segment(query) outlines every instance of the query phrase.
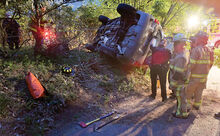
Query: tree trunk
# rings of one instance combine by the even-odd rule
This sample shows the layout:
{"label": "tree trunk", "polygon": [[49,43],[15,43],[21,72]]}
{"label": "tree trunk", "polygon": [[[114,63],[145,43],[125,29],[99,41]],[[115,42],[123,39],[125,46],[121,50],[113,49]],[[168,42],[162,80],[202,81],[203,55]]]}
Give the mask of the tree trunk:
{"label": "tree trunk", "polygon": [[168,20],[168,19],[173,12],[173,11],[177,4],[177,1],[175,4],[171,4],[171,5],[168,11],[166,16],[164,17],[162,22],[161,25],[163,27],[164,27]]}
{"label": "tree trunk", "polygon": [[37,20],[34,21],[33,19],[34,23],[34,27],[36,28],[37,32],[32,31],[32,33],[34,37],[35,41],[35,45],[34,50],[35,55],[39,54],[41,52],[43,37],[41,33],[42,29],[43,30],[40,25],[40,21],[42,17],[40,15],[38,3],[39,3],[39,0],[34,0],[34,4],[33,2],[35,13],[35,17],[33,17]]}

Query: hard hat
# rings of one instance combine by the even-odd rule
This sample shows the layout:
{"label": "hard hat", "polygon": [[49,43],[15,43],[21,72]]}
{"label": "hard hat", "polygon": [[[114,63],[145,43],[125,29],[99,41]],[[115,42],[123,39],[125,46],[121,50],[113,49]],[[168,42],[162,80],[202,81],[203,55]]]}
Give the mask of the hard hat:
{"label": "hard hat", "polygon": [[75,72],[71,67],[67,66],[68,67],[63,67],[62,70],[63,73],[66,74],[71,75],[69,76],[74,76],[75,74]]}
{"label": "hard hat", "polygon": [[176,33],[178,34],[174,35],[173,40],[174,42],[179,41],[188,41],[184,34],[182,33]]}
{"label": "hard hat", "polygon": [[208,36],[209,37],[207,33],[203,31],[199,31],[195,36],[197,38],[203,38],[208,40]]}
{"label": "hard hat", "polygon": [[190,42],[195,42],[196,38],[195,36],[190,36],[189,40],[190,38]]}
{"label": "hard hat", "polygon": [[200,42],[204,43],[204,45],[207,44],[208,38],[209,37],[207,33],[203,31],[199,31],[195,36],[197,40],[198,39]]}
{"label": "hard hat", "polygon": [[72,72],[72,68],[70,67],[63,67],[62,70],[63,73],[71,73]]}

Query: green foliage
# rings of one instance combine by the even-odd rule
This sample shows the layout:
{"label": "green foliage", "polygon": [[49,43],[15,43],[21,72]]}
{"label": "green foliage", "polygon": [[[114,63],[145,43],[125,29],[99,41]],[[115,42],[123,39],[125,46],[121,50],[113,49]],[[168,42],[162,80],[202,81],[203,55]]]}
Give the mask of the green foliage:
{"label": "green foliage", "polygon": [[[192,14],[200,10],[197,6],[187,4],[177,0],[145,0],[147,1],[139,0],[127,0],[125,1],[121,0],[117,1],[113,0],[99,0],[99,2],[96,2],[90,3],[83,8],[87,8],[86,12],[88,11],[91,13],[85,13],[86,17],[90,18],[89,21],[84,20],[84,22],[90,23],[92,19],[97,25],[97,19],[99,15],[104,15],[110,18],[115,18],[119,16],[119,15],[116,10],[118,4],[123,3],[129,4],[137,9],[153,15],[155,18],[159,20],[164,29],[166,35],[171,37],[173,33],[180,32],[185,33],[187,32],[186,25],[189,14]],[[192,13],[188,12],[192,10]],[[95,7],[93,8],[90,7]]]}
{"label": "green foliage", "polygon": [[220,48],[214,50],[215,58],[214,64],[218,66],[219,68],[220,66]]}
{"label": "green foliage", "polygon": [[[5,13],[9,13],[11,17],[12,17],[18,20],[19,19],[23,18],[21,17],[27,18],[25,17],[27,16],[24,17],[25,14],[26,16],[28,12],[31,6],[31,4],[32,0],[5,0],[5,4],[4,2],[0,3],[0,18],[5,18]],[[24,20],[20,22],[21,24],[27,22],[27,20]]]}
{"label": "green foliage", "polygon": [[118,91],[124,92],[128,92],[134,89],[134,85],[132,81],[123,81],[119,84]]}
{"label": "green foliage", "polygon": [[154,17],[160,17],[158,19],[162,20],[162,17],[166,16],[167,11],[168,9],[167,10],[168,4],[168,2],[163,0],[157,0],[153,3],[155,4],[152,6],[153,12],[152,10],[152,15],[156,16]]}
{"label": "green foliage", "polygon": [[27,127],[25,130],[25,134],[35,136],[43,136],[44,134],[44,130],[43,126],[40,125],[37,121],[33,120],[34,119],[30,117],[26,117],[25,120],[25,124]]}
{"label": "green foliage", "polygon": [[79,20],[81,24],[84,28],[95,29],[93,28],[97,28],[102,24],[98,21],[98,17],[101,15],[103,15],[109,17],[111,19],[118,17],[119,15],[116,10],[116,5],[111,5],[115,7],[109,7],[107,3],[109,3],[109,0],[106,4],[106,1],[101,1],[96,3],[92,2],[91,2],[86,5],[81,7],[76,11],[79,17]]}
{"label": "green foliage", "polygon": [[104,102],[105,104],[109,103],[110,99],[111,98],[107,95],[104,95]]}
{"label": "green foliage", "polygon": [[[75,13],[72,9],[72,7],[64,6],[65,7],[61,7],[48,13],[48,17],[52,19],[51,21],[52,21],[58,30],[62,30],[62,32],[73,30],[71,29],[74,27],[75,23],[76,11]],[[66,27],[63,27],[64,26]]]}
{"label": "green foliage", "polygon": [[106,81],[104,80],[100,82],[99,85],[101,87],[105,89],[106,91],[111,92],[112,92],[112,91],[114,88],[114,86],[112,82]]}
{"label": "green foliage", "polygon": [[[26,75],[28,71],[32,72],[39,80],[48,90],[51,94],[58,95],[67,100],[75,100],[77,96],[74,91],[75,85],[72,77],[67,77],[60,72],[60,70],[63,64],[61,62],[60,64],[58,60],[52,60],[42,56],[38,56],[34,57],[32,54],[34,53],[30,51],[30,47],[26,49],[20,50],[20,52],[18,52],[16,57],[9,58],[5,60],[1,59],[0,60],[0,76],[1,74],[0,83],[1,81],[0,87],[3,88],[2,86],[6,86],[8,90],[11,90],[16,92],[15,96],[18,95],[19,97],[27,94],[23,93],[28,91],[26,87],[26,85],[24,85],[18,88],[16,88],[16,86],[20,86],[19,80],[25,81],[25,75]],[[7,106],[8,101],[8,97],[4,97],[6,96],[2,94],[0,94],[0,106],[1,110],[0,110],[2,113],[6,111],[7,111],[5,106]],[[28,109],[32,109],[33,107],[33,101],[29,101],[27,104],[23,105]],[[78,63],[76,62],[68,62],[72,64]],[[14,92],[9,91],[8,94],[12,93]],[[21,107],[22,105],[21,103],[20,103]],[[16,91],[14,90],[19,89]],[[62,62],[64,61],[59,61]]]}
{"label": "green foliage", "polygon": [[[111,19],[121,16],[117,13],[116,9],[119,3],[126,3],[130,5],[135,7],[136,9],[141,10],[152,15],[159,20],[162,25],[167,36],[172,36],[172,33],[177,32],[186,32],[186,21],[190,11],[194,12],[198,11],[198,7],[185,4],[183,2],[175,0],[129,0],[123,1],[125,0],[91,0],[86,3],[88,4],[79,8],[75,11],[72,10],[72,8],[66,5],[54,9],[49,12],[45,16],[47,20],[52,21],[53,25],[48,23],[48,26],[52,25],[53,28],[56,29],[58,39],[62,41],[66,41],[66,37],[68,40],[75,36],[73,44],[79,44],[87,42],[93,38],[97,29],[101,24],[98,20],[99,15],[103,15],[108,17]],[[0,9],[0,15],[3,16],[6,11],[19,11],[21,17],[17,20],[22,27],[22,38],[23,40],[28,38],[28,24],[30,20],[30,15],[34,13],[33,6],[32,8],[33,0],[27,0],[25,1],[19,1],[15,7],[14,4],[16,3],[10,3],[8,7],[4,7],[3,9]],[[43,6],[47,7],[46,11],[48,11],[59,5],[57,3],[50,1],[43,0],[37,2],[41,3]],[[16,17],[18,17],[18,12],[16,12]]]}
{"label": "green foliage", "polygon": [[9,98],[4,94],[0,93],[0,118],[6,114],[7,112],[7,110],[6,109],[10,102]]}
{"label": "green foliage", "polygon": [[92,28],[97,27],[101,24],[98,22],[98,17],[99,15],[97,13],[96,6],[90,6],[86,7],[88,6],[84,6],[80,8],[79,9],[79,13],[81,13],[80,18],[79,16],[80,22],[81,20],[84,24],[81,25],[85,25],[86,27],[90,27]]}

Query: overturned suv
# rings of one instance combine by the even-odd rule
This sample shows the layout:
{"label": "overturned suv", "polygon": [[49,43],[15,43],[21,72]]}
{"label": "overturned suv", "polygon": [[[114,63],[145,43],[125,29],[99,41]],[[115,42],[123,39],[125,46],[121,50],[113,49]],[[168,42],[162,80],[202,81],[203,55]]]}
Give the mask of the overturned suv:
{"label": "overturned suv", "polygon": [[124,64],[135,65],[144,65],[146,57],[147,57],[150,50],[150,46],[157,46],[162,38],[163,34],[162,29],[158,21],[151,15],[137,10],[131,6],[126,4],[119,4],[117,8],[117,12],[122,16],[111,20],[107,17],[100,15],[98,20],[102,22],[102,24],[98,30],[95,38],[94,39],[92,44],[86,44],[86,48],[92,51],[97,51],[108,56],[115,58]]}

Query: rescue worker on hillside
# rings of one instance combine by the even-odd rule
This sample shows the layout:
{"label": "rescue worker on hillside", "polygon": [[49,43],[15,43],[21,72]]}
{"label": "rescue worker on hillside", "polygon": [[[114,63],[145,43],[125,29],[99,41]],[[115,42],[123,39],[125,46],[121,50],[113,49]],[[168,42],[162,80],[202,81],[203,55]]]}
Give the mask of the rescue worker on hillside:
{"label": "rescue worker on hillside", "polygon": [[187,81],[187,68],[189,59],[189,55],[188,55],[186,50],[185,49],[187,39],[186,38],[184,34],[180,33],[179,33],[175,35],[173,39],[174,43],[174,52],[171,59],[170,60],[170,84],[169,88],[174,92],[175,92],[177,100],[177,106],[175,114],[174,112],[173,115],[174,117],[179,118],[184,118],[184,119],[188,117],[187,110],[187,106],[186,91],[185,89]]}
{"label": "rescue worker on hillside", "polygon": [[152,92],[151,96],[154,100],[155,99],[157,90],[157,76],[159,76],[160,83],[161,87],[161,91],[162,101],[163,101],[167,100],[166,85],[168,68],[169,68],[168,62],[171,56],[171,54],[169,50],[164,47],[167,45],[167,41],[163,39],[160,43],[158,47],[151,47],[152,52],[152,56],[150,68],[151,84],[152,88]]}
{"label": "rescue worker on hillside", "polygon": [[203,89],[207,88],[206,87],[207,77],[210,70],[213,64],[214,58],[214,54],[212,50],[208,47],[207,48],[208,35],[206,32],[200,31],[195,35],[194,40],[195,38],[195,42],[196,43],[192,44],[190,55],[189,67],[190,77],[189,83],[186,89],[187,89],[187,97],[188,103],[190,106],[189,110],[191,107],[191,99],[192,97],[195,99],[193,104],[193,108],[194,108],[197,110],[199,110],[202,102],[202,97]]}
{"label": "rescue worker on hillside", "polygon": [[20,26],[15,19],[11,18],[10,19],[10,15],[6,14],[6,18],[3,21],[2,26],[5,30],[7,35],[7,42],[9,46],[9,48],[12,50],[17,49],[19,48],[20,38],[19,40],[20,33],[20,29],[19,31]]}

